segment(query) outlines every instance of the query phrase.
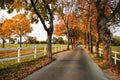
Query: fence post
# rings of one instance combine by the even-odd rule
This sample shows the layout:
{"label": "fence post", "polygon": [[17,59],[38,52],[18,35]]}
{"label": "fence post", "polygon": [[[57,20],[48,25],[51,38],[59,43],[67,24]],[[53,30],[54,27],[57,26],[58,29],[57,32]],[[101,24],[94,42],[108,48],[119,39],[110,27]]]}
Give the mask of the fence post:
{"label": "fence post", "polygon": [[18,47],[18,63],[20,63],[20,47]]}
{"label": "fence post", "polygon": [[56,44],[55,47],[55,52],[57,52],[56,49]]}
{"label": "fence post", "polygon": [[114,63],[117,64],[117,53],[115,51],[115,54]]}
{"label": "fence post", "polygon": [[62,44],[61,46],[61,52],[62,50]]}
{"label": "fence post", "polygon": [[99,48],[99,55],[101,58],[102,54],[102,50],[103,49]]}
{"label": "fence post", "polygon": [[101,58],[102,51],[100,49],[99,55]]}
{"label": "fence post", "polygon": [[46,54],[46,45],[44,48],[44,57]]}
{"label": "fence post", "polygon": [[36,58],[36,46],[34,46],[34,58]]}
{"label": "fence post", "polygon": [[61,46],[61,52],[62,50],[62,44]]}
{"label": "fence post", "polygon": [[58,53],[59,51],[59,45],[58,47]]}

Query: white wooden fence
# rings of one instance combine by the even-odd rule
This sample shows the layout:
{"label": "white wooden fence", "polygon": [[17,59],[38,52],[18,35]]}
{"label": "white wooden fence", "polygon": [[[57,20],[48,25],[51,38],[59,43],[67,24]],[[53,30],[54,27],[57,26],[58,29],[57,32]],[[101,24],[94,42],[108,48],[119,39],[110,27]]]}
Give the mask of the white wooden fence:
{"label": "white wooden fence", "polygon": [[[45,57],[46,53],[47,49],[46,51],[47,47],[46,46],[40,47],[33,46],[35,47],[25,48],[19,48],[21,47],[17,48],[10,48],[0,49],[1,51],[10,50],[17,50],[17,54],[19,54],[15,57],[5,58],[0,59],[0,62],[8,61],[13,60],[17,60],[18,63],[20,63],[20,59],[23,58],[31,56],[33,56],[35,59],[38,53],[39,54],[44,54]],[[56,52],[61,51],[66,49],[66,46],[60,45],[56,45],[53,47],[51,48],[55,50],[52,51]],[[21,55],[21,50],[25,50],[23,49],[34,49],[34,53],[33,54]],[[40,53],[37,52],[37,48],[39,48],[40,50],[40,48],[44,49],[43,52],[38,52]]]}
{"label": "white wooden fence", "polygon": [[[114,59],[114,63],[117,64],[117,60],[120,61],[120,58],[117,57],[117,55],[120,55],[120,52],[114,51],[111,52],[115,55],[111,57]],[[99,56],[102,56],[103,52],[102,53],[103,49],[99,49]]]}

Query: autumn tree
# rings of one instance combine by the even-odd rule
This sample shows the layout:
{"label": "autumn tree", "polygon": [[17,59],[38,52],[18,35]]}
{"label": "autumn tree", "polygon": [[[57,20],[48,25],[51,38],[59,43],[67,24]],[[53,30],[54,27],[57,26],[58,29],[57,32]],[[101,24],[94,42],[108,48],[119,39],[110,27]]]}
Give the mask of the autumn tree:
{"label": "autumn tree", "polygon": [[[95,37],[97,41],[98,37],[97,29],[96,26],[97,28],[96,22],[96,18],[97,16],[95,6],[92,2],[91,4],[91,1],[87,1],[88,4],[87,5],[85,8],[85,13],[86,11],[85,15],[82,15],[86,17],[85,19],[87,20],[85,21],[86,23],[85,27],[86,25],[86,33],[85,31],[86,34],[85,35],[87,43],[86,41],[87,44],[87,47],[90,52],[93,53],[93,37]],[[98,47],[97,46],[97,48],[98,48]]]}
{"label": "autumn tree", "polygon": [[66,35],[66,31],[64,22],[62,22],[64,21],[59,19],[59,23],[55,25],[55,27],[54,34],[58,36],[65,35]]}
{"label": "autumn tree", "polygon": [[2,23],[0,23],[0,37],[2,40],[2,48],[4,48],[5,39],[3,35],[4,34],[2,28]]}
{"label": "autumn tree", "polygon": [[[48,44],[47,49],[48,57],[52,59],[52,51],[51,47],[52,49],[51,40],[54,26],[53,28],[53,12],[55,11],[56,5],[55,7],[56,1],[57,0],[51,0],[53,1],[49,0],[12,0],[11,3],[11,5],[9,1],[8,3],[10,4],[10,7],[8,8],[8,12],[12,12],[15,8],[17,12],[22,11],[20,10],[24,11],[24,13],[30,16],[31,22],[35,22],[38,23],[39,19],[43,25],[44,28],[47,33],[47,46]],[[48,27],[45,22],[48,21],[50,25]],[[3,0],[2,4],[3,3],[7,4],[5,0]]]}
{"label": "autumn tree", "polygon": [[80,17],[81,15],[80,19],[81,17],[80,24],[81,25],[80,28],[82,32],[83,32],[85,37],[84,36],[84,40],[85,48],[87,48],[89,51],[90,49],[90,45],[89,44],[91,43],[90,39],[91,41],[90,37],[91,39],[90,30],[90,23],[91,25],[90,20],[90,5],[89,5],[87,0],[81,1],[79,0],[78,3],[78,4],[82,6],[78,7],[80,8]]}
{"label": "autumn tree", "polygon": [[13,23],[12,19],[6,19],[2,22],[4,23],[1,23],[0,32],[0,37],[2,38],[3,42],[2,47],[4,48],[5,39],[10,39],[11,35],[13,35]]}
{"label": "autumn tree", "polygon": [[12,18],[12,19],[14,23],[13,22],[14,28],[13,27],[14,35],[15,33],[18,37],[19,35],[20,41],[20,47],[22,47],[21,43],[22,41],[22,36],[26,34],[31,32],[32,31],[32,27],[30,25],[30,21],[26,16],[25,14],[19,14],[15,16]]}
{"label": "autumn tree", "polygon": [[78,3],[77,5],[77,0],[58,0],[58,10],[59,8],[58,12],[59,18],[61,18],[64,22],[66,33],[68,41],[67,42],[67,48],[69,51],[70,39],[69,28],[68,24],[69,26],[69,22],[70,18],[69,19],[70,15],[70,14],[75,13],[76,13],[77,16],[79,14]]}
{"label": "autumn tree", "polygon": [[[98,33],[94,35],[93,33],[92,33],[96,38],[96,53],[98,53],[99,45],[101,41],[103,46],[104,59],[107,64],[110,64],[112,61],[112,57],[111,42],[111,34],[112,34],[110,30],[110,25],[118,24],[119,15],[120,9],[120,1],[108,0],[96,0],[98,1],[90,0],[89,1],[87,0],[81,1],[79,0],[79,3],[81,6],[80,5],[81,13],[84,13],[82,14],[86,16],[82,19],[84,23],[85,21],[86,20],[88,22],[90,22],[90,23],[86,23],[85,24],[89,24],[85,26],[84,24],[83,22],[84,27],[83,28],[85,28],[85,27],[88,28],[87,34],[91,32],[91,31],[96,33]],[[92,24],[91,24],[91,22],[89,21],[93,21],[94,21],[95,25],[96,24],[94,28],[96,29],[92,29],[92,27],[90,25],[94,25],[93,24],[94,23],[92,22]],[[92,12],[92,16],[91,14]],[[88,40],[87,42],[89,42]],[[85,1],[87,2],[84,2]],[[89,40],[89,37],[88,38]]]}
{"label": "autumn tree", "polygon": [[37,38],[36,37],[28,36],[27,38],[29,39],[27,39],[29,44],[35,44],[37,40]]}
{"label": "autumn tree", "polygon": [[[69,30],[69,35],[70,41],[73,45],[75,48],[76,43],[77,43],[80,36],[80,28],[79,19],[77,15],[73,13],[74,14],[70,14],[69,17],[69,22],[68,26]],[[64,22],[64,21],[59,19],[59,23],[55,25],[55,33],[57,36],[66,35],[67,31],[64,29],[66,28]],[[68,36],[67,35],[67,37],[68,37]]]}
{"label": "autumn tree", "polygon": [[114,19],[118,19],[116,20],[120,19],[118,17],[116,18],[117,15],[119,15],[120,9],[120,0],[116,2],[116,1],[109,0],[111,1],[107,0],[99,0],[95,1],[98,17],[97,15],[97,25],[98,31],[100,35],[101,41],[102,39],[103,51],[104,59],[107,64],[112,64],[112,56],[111,41],[111,33],[109,27],[109,22],[112,23],[111,21],[114,21],[112,20],[117,21]]}

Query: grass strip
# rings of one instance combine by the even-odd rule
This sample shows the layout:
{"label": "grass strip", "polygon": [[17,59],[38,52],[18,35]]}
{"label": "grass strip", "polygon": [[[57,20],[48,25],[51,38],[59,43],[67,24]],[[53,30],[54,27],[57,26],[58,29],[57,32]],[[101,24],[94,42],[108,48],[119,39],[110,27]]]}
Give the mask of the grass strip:
{"label": "grass strip", "polygon": [[41,68],[46,65],[50,63],[51,62],[53,61],[48,58],[44,57],[39,57],[41,58],[38,58],[34,60],[26,62],[24,62],[19,64],[15,64],[5,68],[0,69],[0,80],[20,80],[26,76]]}

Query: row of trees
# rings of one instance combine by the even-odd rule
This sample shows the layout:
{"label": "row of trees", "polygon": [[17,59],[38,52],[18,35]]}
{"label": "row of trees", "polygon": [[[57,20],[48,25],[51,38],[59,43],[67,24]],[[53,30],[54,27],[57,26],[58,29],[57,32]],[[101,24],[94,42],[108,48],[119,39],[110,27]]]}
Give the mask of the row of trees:
{"label": "row of trees", "polygon": [[13,35],[20,38],[20,43],[19,41],[20,45],[21,48],[22,44],[21,46],[22,38],[22,37],[26,35],[26,34],[31,32],[32,31],[32,27],[30,25],[30,21],[26,16],[25,14],[19,14],[15,16],[11,19],[6,19],[2,22],[0,24],[1,24],[0,27],[0,37],[2,38],[3,42],[2,48],[3,47],[4,48],[5,39],[9,39],[10,40],[12,35]]}
{"label": "row of trees", "polygon": [[[82,43],[84,43],[87,49],[91,52],[93,52],[93,43],[95,44],[96,50],[95,52],[98,57],[98,51],[100,43],[102,44],[103,48],[104,58],[104,62],[106,62],[108,64],[112,64],[112,56],[111,41],[112,37],[111,28],[112,28],[119,24],[120,20],[120,0],[83,0],[70,0],[72,1],[66,0],[60,0],[59,3],[60,12],[61,12],[59,16],[59,22],[56,26],[55,30],[56,30],[55,32],[58,36],[62,34],[66,34],[68,38],[68,43],[70,39],[74,44],[81,39]],[[61,30],[65,30],[63,32],[59,31]],[[65,27],[66,29],[66,30],[64,29]],[[78,38],[77,36],[78,34]]]}
{"label": "row of trees", "polygon": [[[25,11],[26,15],[30,14],[29,15],[31,20],[31,22],[35,22],[37,23],[39,19],[43,25],[44,28],[47,33],[47,45],[48,43],[47,49],[48,57],[52,59],[52,51],[51,46],[52,48],[51,41],[51,40],[54,28],[53,22],[54,16],[52,15],[56,15],[59,16],[59,24],[55,27],[59,27],[54,30],[58,30],[54,33],[59,32],[56,34],[60,35],[64,34],[66,35],[68,40],[68,44],[67,49],[69,49],[70,40],[73,44],[75,44],[80,41],[84,42],[84,43],[88,49],[89,50],[92,52],[92,47],[93,41],[95,42],[96,46],[96,53],[98,56],[98,50],[100,42],[104,45],[103,46],[104,59],[107,64],[111,64],[112,60],[111,55],[112,55],[111,46],[111,34],[110,27],[119,23],[120,18],[120,0],[29,0],[10,0],[12,1],[6,0],[1,0],[0,5],[1,8],[8,7],[8,12],[12,12],[15,8],[18,11],[22,10],[21,9]],[[47,21],[49,22],[49,26],[48,26],[44,23]]]}
{"label": "row of trees", "polygon": [[55,44],[65,44],[65,40],[61,37],[58,38],[54,37],[52,39],[52,43]]}

